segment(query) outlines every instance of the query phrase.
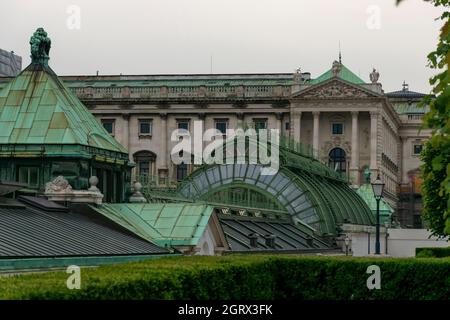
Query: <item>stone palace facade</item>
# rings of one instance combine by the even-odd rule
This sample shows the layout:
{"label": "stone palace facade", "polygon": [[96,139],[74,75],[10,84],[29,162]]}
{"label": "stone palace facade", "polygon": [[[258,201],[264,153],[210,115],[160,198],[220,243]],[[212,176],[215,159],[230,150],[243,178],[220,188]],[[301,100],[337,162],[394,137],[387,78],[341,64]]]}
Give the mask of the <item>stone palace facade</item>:
{"label": "stone palace facade", "polygon": [[[352,185],[356,187],[363,183],[366,168],[371,169],[373,179],[378,171],[386,184],[384,197],[396,211],[396,216],[404,227],[421,227],[420,181],[418,177],[419,157],[423,142],[431,133],[427,130],[419,131],[422,117],[426,110],[417,105],[425,94],[410,91],[405,83],[401,90],[389,93],[384,92],[376,69],[369,74],[369,82],[365,82],[340,62],[335,61],[330,69],[316,78],[305,72],[266,74],[153,75],[81,76],[61,77],[67,85],[89,109],[110,133],[129,151],[130,159],[136,163],[135,174],[153,175],[180,181],[193,170],[191,165],[173,165],[170,156],[171,149],[177,142],[171,142],[171,133],[178,128],[193,130],[193,121],[202,120],[204,129],[215,128],[222,130],[248,124],[260,128],[277,128],[285,135],[306,145],[311,145],[315,156],[323,162],[347,175]],[[9,80],[3,77],[0,81],[0,87]]]}

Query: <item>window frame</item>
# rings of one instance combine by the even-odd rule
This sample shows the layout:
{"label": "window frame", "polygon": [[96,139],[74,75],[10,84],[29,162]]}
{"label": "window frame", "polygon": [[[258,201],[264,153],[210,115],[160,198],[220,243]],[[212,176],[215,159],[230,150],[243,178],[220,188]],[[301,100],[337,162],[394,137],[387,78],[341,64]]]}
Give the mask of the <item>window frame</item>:
{"label": "window frame", "polygon": [[[226,132],[229,128],[229,119],[227,118],[218,118],[214,119],[214,128],[220,131],[221,131],[221,132],[224,136],[228,133]],[[226,125],[225,132],[223,132],[217,128],[217,124],[220,122],[224,122]]]}
{"label": "window frame", "polygon": [[[255,130],[257,131],[262,129],[266,129],[267,131],[268,127],[268,118],[253,118],[253,125]],[[256,124],[258,123],[262,123],[264,122],[265,124],[265,128],[257,128]]]}
{"label": "window frame", "polygon": [[[340,135],[338,136],[344,135],[345,131],[345,126],[343,122],[340,122],[335,121],[331,122],[331,135]],[[341,133],[334,133],[334,125],[341,125]]]}
{"label": "window frame", "polygon": [[[415,141],[416,142],[412,142],[412,155],[416,157],[420,156],[420,155],[423,150],[423,145],[424,147],[423,143]],[[421,151],[418,153],[415,152],[415,148],[416,146],[420,146],[421,147]]]}
{"label": "window frame", "polygon": [[[151,118],[139,118],[138,121],[138,136],[141,137],[151,137],[153,132],[153,119]],[[145,133],[141,132],[141,124],[143,124],[144,123],[148,123],[149,125],[150,132],[149,133]]]}
{"label": "window frame", "polygon": [[[39,186],[40,171],[38,166],[29,166],[23,165],[25,166],[18,166],[17,171],[17,181],[22,183],[26,183],[29,188],[38,188]],[[36,171],[37,176],[36,179],[36,184],[31,185],[31,170],[29,169],[35,169]],[[27,178],[26,180],[28,181],[21,181],[20,176],[21,178],[21,170],[22,170],[25,169],[28,171],[26,173]]]}
{"label": "window frame", "polygon": [[[115,121],[117,120],[110,118],[101,118],[101,123],[103,127],[111,136],[115,136]],[[113,132],[109,132],[105,127],[104,123],[111,123],[111,131]]]}
{"label": "window frame", "polygon": [[[176,123],[177,129],[184,129],[188,131],[190,131],[190,119],[176,119]],[[187,129],[183,128],[180,128],[179,125],[181,123],[187,123]]]}

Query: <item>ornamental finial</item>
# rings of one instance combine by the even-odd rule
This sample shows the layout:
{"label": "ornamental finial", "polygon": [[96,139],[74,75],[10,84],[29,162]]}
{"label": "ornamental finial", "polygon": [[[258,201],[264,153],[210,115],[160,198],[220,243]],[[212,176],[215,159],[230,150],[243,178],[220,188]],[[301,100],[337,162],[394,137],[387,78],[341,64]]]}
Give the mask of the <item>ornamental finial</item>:
{"label": "ornamental finial", "polygon": [[49,53],[51,45],[51,39],[47,36],[47,32],[42,28],[38,28],[30,39],[31,51],[31,58],[33,64],[40,64],[44,66],[44,67],[48,67]]}

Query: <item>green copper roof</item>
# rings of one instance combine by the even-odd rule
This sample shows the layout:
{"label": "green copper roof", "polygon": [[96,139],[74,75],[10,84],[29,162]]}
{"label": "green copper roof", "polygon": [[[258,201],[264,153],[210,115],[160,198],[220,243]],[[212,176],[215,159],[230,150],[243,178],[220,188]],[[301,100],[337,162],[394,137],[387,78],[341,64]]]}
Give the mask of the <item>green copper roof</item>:
{"label": "green copper roof", "polygon": [[[365,82],[359,77],[346,67],[345,65],[341,64],[341,68],[339,74],[338,72],[338,77],[349,82],[356,84],[364,84]],[[311,84],[315,84],[320,83],[333,77],[332,69],[330,69],[318,77],[310,81]]]}
{"label": "green copper roof", "polygon": [[[357,193],[363,198],[364,202],[368,205],[370,209],[373,213],[375,218],[376,214],[376,206],[377,206],[372,187],[371,185],[366,183],[362,185],[357,189]],[[380,221],[382,224],[386,223],[390,223],[390,218],[394,211],[388,203],[382,198],[380,202]]]}
{"label": "green copper roof", "polygon": [[114,138],[110,136],[95,118],[78,99],[62,82],[50,68],[40,64],[35,63],[30,65],[0,91],[0,140],[0,144],[24,145],[28,144],[51,145],[81,145],[116,152],[126,156],[127,152]]}
{"label": "green copper roof", "polygon": [[193,245],[197,244],[205,230],[210,217],[213,211],[213,207],[203,204],[169,203],[129,203],[127,204],[103,204],[99,207],[93,207],[91,208],[134,233],[160,246]]}
{"label": "green copper roof", "polygon": [[402,103],[400,104],[395,104],[394,107],[397,113],[402,114],[424,114],[430,110],[428,105],[424,106],[425,107],[420,107],[418,103],[412,103],[410,104],[406,103]]}

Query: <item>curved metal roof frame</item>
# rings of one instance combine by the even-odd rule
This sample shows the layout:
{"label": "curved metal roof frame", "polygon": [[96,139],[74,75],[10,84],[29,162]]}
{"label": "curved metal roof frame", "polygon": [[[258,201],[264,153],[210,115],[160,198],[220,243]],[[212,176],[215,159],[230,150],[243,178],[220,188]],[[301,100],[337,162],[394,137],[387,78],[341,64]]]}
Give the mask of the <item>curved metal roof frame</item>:
{"label": "curved metal roof frame", "polygon": [[[302,155],[298,152],[292,151],[288,147],[280,145],[280,170],[272,176],[264,176],[260,174],[261,165],[255,164],[227,164],[205,165],[195,171],[181,183],[177,190],[179,195],[196,200],[208,200],[208,195],[217,190],[235,186],[252,189],[260,189],[261,193],[266,195],[286,209],[294,218],[308,225],[323,234],[337,234],[336,225],[345,222],[349,223],[370,225],[374,223],[374,219],[369,208],[361,198],[348,186],[347,181],[323,164],[316,160]],[[225,147],[229,147],[234,140],[225,142]],[[256,143],[251,138],[248,143]]]}

